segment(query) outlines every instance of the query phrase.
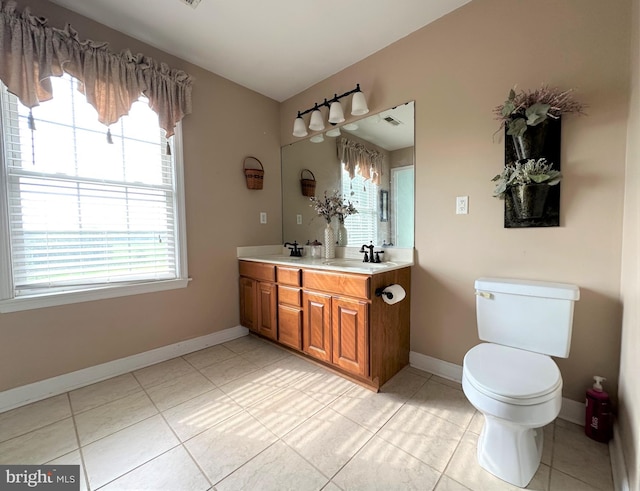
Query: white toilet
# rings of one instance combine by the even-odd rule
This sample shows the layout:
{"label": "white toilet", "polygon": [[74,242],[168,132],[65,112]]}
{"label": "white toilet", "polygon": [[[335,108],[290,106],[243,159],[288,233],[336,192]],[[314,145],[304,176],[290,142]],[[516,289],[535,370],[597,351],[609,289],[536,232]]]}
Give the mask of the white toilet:
{"label": "white toilet", "polygon": [[579,298],[579,288],[575,285],[524,280],[489,278],[481,278],[475,281],[478,332],[481,340],[487,341],[470,349],[464,357],[462,386],[466,397],[486,418],[478,443],[477,453],[480,466],[503,480],[520,487],[525,487],[533,477],[540,463],[543,441],[542,427],[554,420],[560,412],[562,396],[562,379],[559,369],[550,356],[568,357],[570,349],[574,304]]}

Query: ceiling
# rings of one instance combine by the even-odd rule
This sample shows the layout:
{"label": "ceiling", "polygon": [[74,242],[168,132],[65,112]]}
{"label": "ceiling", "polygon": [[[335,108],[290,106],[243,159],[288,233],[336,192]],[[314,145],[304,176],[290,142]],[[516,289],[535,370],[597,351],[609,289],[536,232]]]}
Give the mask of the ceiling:
{"label": "ceiling", "polygon": [[202,0],[195,9],[179,0],[52,0],[53,2],[222,76],[250,89],[281,102],[465,4],[471,0]]}
{"label": "ceiling", "polygon": [[410,147],[414,146],[414,102],[409,102],[341,127],[341,130],[346,131],[389,151]]}

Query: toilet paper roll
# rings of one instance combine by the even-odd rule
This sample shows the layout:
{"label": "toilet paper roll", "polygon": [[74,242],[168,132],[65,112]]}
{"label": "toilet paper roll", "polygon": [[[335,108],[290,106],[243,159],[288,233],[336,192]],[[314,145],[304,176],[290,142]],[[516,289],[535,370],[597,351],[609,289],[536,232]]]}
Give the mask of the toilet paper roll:
{"label": "toilet paper roll", "polygon": [[406,297],[406,292],[402,286],[398,284],[394,284],[387,287],[382,291],[385,293],[391,293],[391,298],[389,298],[389,295],[382,294],[382,298],[385,303],[392,305],[401,301]]}

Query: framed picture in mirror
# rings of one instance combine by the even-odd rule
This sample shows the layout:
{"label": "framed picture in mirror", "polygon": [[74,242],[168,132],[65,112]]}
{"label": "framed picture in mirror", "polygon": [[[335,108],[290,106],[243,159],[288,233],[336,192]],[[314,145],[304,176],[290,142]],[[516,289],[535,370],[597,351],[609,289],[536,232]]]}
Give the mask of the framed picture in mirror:
{"label": "framed picture in mirror", "polygon": [[388,198],[388,190],[380,190],[380,222],[387,222],[388,220],[389,205]]}

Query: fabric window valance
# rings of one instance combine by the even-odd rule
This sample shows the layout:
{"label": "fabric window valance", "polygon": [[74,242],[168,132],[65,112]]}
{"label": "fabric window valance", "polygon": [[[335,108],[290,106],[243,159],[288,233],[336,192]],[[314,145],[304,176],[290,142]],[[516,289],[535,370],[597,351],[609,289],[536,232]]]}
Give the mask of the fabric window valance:
{"label": "fabric window valance", "polygon": [[351,179],[355,177],[356,173],[362,176],[365,180],[369,180],[374,184],[379,185],[382,171],[382,165],[384,154],[377,150],[366,147],[364,144],[345,138],[340,138],[337,143],[338,151],[338,157],[343,164]]}
{"label": "fabric window valance", "polygon": [[62,30],[48,26],[46,19],[32,15],[27,7],[22,13],[16,12],[16,1],[0,1],[0,78],[12,93],[16,95],[26,107],[32,108],[53,97],[49,76],[60,76],[65,72],[81,81],[80,89],[85,95],[89,103],[97,110],[100,122],[109,126],[128,113],[133,103],[142,95],[148,98],[150,107],[158,114],[160,127],[165,130],[167,138],[173,135],[175,126],[185,115],[191,113],[191,77],[183,71],[173,69],[141,54],[134,55],[127,49],[118,54],[109,50],[107,43],[79,39],[76,31],[69,24]]}

